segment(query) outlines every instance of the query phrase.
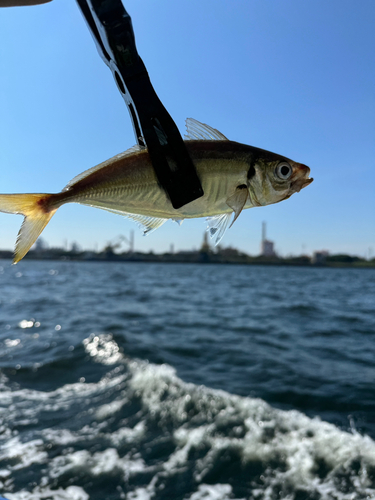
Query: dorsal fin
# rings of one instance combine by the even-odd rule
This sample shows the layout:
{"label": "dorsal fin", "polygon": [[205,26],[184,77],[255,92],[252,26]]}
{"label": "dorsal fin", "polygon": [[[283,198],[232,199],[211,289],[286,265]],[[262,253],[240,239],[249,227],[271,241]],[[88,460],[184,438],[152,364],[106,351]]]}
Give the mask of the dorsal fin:
{"label": "dorsal fin", "polygon": [[135,145],[127,150],[91,168],[79,174],[75,177],[66,185],[62,191],[67,191],[75,184],[88,176],[92,173],[101,169],[105,167],[109,164],[124,157],[129,156],[137,152],[141,152],[147,149],[138,145]]}
{"label": "dorsal fin", "polygon": [[185,140],[218,140],[222,141],[224,140],[228,140],[223,134],[216,129],[213,128],[196,120],[191,118],[186,118],[186,129]]}

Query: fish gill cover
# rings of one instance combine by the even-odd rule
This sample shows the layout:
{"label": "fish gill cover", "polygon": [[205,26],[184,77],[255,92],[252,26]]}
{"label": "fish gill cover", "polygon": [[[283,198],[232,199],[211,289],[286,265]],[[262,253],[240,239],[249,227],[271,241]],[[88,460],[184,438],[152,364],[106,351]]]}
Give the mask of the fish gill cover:
{"label": "fish gill cover", "polygon": [[[5,376],[2,380],[0,416],[3,420],[0,454],[0,486],[8,500],[85,500],[92,498],[145,500],[154,499],[216,500],[237,499],[271,500],[275,499],[362,500],[375,498],[375,442],[369,437],[343,431],[317,418],[312,419],[297,411],[284,411],[274,408],[261,399],[239,396],[182,381],[171,366],[154,364],[126,357],[110,334],[97,334],[84,340],[82,353],[77,347],[77,356],[86,357],[103,367],[105,373],[98,382],[79,382],[65,385],[48,392],[27,389],[11,390]],[[32,492],[21,491],[31,481],[35,487]],[[28,430],[39,421],[38,432]]]}

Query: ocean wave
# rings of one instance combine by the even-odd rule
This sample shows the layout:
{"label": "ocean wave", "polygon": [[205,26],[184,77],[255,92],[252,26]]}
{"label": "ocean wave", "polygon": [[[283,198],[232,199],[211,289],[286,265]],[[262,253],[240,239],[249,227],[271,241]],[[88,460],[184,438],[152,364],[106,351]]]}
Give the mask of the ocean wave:
{"label": "ocean wave", "polygon": [[291,500],[306,498],[317,500],[362,500],[375,498],[375,442],[367,436],[341,430],[334,425],[295,411],[284,411],[274,408],[261,399],[237,396],[227,392],[184,382],[170,365],[158,365],[127,357],[110,334],[95,334],[84,340],[83,345],[86,355],[105,371],[98,382],[88,383],[83,379],[76,383],[65,384],[53,391],[39,391],[28,389],[9,389],[6,378],[2,379],[0,411],[3,432],[0,436],[0,469],[11,472],[0,477],[0,492],[10,500],[78,500],[112,498],[143,499],[219,500],[236,499],[270,500],[276,499]]}

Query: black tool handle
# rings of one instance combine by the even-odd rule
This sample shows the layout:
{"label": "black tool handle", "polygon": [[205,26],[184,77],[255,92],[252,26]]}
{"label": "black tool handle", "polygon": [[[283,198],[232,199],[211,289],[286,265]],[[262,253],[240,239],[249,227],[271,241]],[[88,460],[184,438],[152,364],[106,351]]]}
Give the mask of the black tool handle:
{"label": "black tool handle", "polygon": [[121,0],[76,0],[87,22],[98,49],[99,53],[112,72],[120,92],[124,99],[129,110],[138,144],[147,146],[156,175],[160,184],[167,193],[174,208],[177,209],[203,195],[203,190],[194,165],[189,155],[186,147],[174,122],[158,97],[151,83],[145,66],[136,49],[135,39],[130,16],[123,6]]}

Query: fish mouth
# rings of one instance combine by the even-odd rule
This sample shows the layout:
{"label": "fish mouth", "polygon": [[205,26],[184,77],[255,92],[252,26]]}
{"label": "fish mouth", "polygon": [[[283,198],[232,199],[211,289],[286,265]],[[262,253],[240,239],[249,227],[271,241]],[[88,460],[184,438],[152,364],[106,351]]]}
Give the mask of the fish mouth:
{"label": "fish mouth", "polygon": [[292,181],[292,183],[291,188],[292,188],[294,192],[300,192],[301,190],[302,189],[306,187],[313,182],[314,179],[308,177],[310,173],[310,168],[305,165],[299,163],[294,174],[295,180]]}
{"label": "fish mouth", "polygon": [[304,188],[306,187],[313,182],[314,179],[313,178],[310,178],[302,180],[302,182],[299,187],[299,191]]}

